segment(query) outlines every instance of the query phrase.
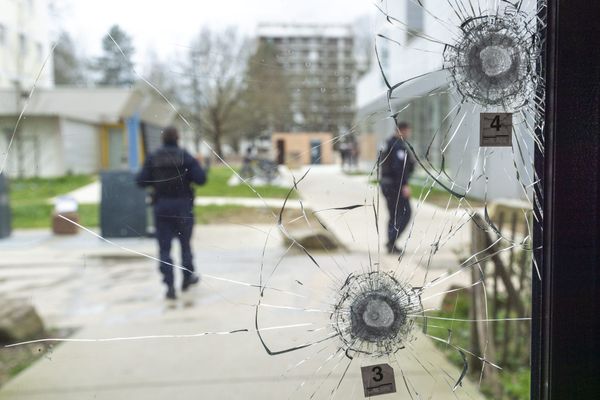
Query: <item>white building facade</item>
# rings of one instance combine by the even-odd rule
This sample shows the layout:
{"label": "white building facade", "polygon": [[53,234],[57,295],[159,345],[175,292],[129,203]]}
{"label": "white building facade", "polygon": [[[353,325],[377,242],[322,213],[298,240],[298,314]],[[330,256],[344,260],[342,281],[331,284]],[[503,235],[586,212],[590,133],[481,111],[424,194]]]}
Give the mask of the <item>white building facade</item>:
{"label": "white building facade", "polygon": [[160,146],[162,128],[170,124],[175,124],[185,133],[174,109],[161,97],[147,87],[125,88],[88,88],[63,87],[50,89],[40,88],[34,91],[21,118],[21,109],[17,108],[15,100],[17,93],[14,89],[0,90],[0,167],[9,178],[48,177],[57,177],[69,174],[95,174],[102,170],[127,170],[138,168],[145,155]]}
{"label": "white building facade", "polygon": [[[46,0],[0,0],[0,88],[7,89],[13,89],[19,87],[19,90],[30,91],[39,75],[37,83],[38,87],[51,87],[53,83],[53,75],[52,60],[49,56],[51,51],[51,41],[49,35],[49,12]],[[47,58],[48,60],[42,71],[42,67]]]}

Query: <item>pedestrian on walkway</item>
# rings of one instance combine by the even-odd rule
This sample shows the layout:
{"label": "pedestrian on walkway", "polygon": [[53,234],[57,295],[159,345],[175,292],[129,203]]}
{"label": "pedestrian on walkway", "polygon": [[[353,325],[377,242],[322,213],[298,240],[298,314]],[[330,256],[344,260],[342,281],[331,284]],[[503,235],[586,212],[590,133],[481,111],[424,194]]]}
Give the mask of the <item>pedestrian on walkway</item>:
{"label": "pedestrian on walkway", "polygon": [[358,143],[355,138],[351,141],[350,152],[350,162],[351,168],[354,172],[358,170],[358,165],[360,153],[360,149]]}
{"label": "pedestrian on walkway", "polygon": [[391,254],[401,254],[404,250],[396,246],[396,241],[406,228],[408,226],[411,216],[409,179],[414,170],[415,163],[413,158],[409,151],[405,141],[409,139],[412,133],[410,125],[405,122],[396,122],[396,133],[387,141],[385,148],[381,153],[380,157],[381,175],[380,185],[387,204],[389,213],[388,232],[387,251]]}
{"label": "pedestrian on walkway", "polygon": [[160,255],[160,271],[167,288],[166,299],[176,299],[176,293],[174,283],[173,261],[170,254],[172,241],[175,237],[181,242],[181,264],[183,268],[183,274],[182,291],[186,291],[190,286],[198,283],[200,279],[194,268],[191,245],[191,240],[194,222],[193,206],[194,202],[194,191],[191,184],[203,185],[206,181],[206,175],[199,162],[186,151],[178,146],[179,135],[177,129],[173,127],[168,127],[163,130],[162,136],[163,146],[147,157],[142,169],[136,177],[137,184],[142,187],[153,187],[153,202],[156,232]]}
{"label": "pedestrian on walkway", "polygon": [[340,155],[341,159],[341,164],[342,170],[346,170],[347,163],[348,165],[350,161],[350,146],[348,142],[344,141],[340,143],[339,148]]}

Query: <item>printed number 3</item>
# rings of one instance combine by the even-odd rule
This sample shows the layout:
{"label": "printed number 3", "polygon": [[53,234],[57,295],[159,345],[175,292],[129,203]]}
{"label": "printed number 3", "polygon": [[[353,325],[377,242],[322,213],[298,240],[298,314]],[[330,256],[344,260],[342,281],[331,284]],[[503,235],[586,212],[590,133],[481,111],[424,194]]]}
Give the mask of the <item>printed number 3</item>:
{"label": "printed number 3", "polygon": [[379,382],[383,380],[383,376],[381,367],[377,366],[373,368],[372,371],[375,375],[373,378],[373,379],[375,382]]}
{"label": "printed number 3", "polygon": [[498,115],[496,115],[493,120],[490,126],[491,128],[495,128],[497,132],[498,131],[499,131],[502,125],[501,126],[500,120],[500,116]]}

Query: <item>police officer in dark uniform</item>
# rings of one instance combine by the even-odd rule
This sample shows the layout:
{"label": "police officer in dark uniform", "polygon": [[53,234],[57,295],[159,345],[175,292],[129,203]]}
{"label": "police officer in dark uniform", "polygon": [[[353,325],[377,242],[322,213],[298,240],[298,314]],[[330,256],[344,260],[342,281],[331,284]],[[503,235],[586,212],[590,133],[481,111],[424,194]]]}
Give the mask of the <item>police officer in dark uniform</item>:
{"label": "police officer in dark uniform", "polygon": [[387,141],[386,146],[381,155],[381,178],[380,185],[387,204],[389,213],[388,234],[387,251],[392,254],[400,254],[404,250],[396,246],[395,242],[405,229],[410,221],[411,216],[409,179],[414,170],[415,164],[414,160],[405,142],[411,136],[411,128],[409,124],[405,122],[399,122],[397,125],[396,134]]}
{"label": "police officer in dark uniform", "polygon": [[167,286],[167,299],[177,299],[174,284],[173,261],[170,255],[173,237],[179,239],[181,246],[181,264],[185,269],[183,275],[182,291],[187,290],[190,286],[199,282],[199,275],[194,272],[191,244],[190,244],[194,222],[193,210],[194,196],[194,191],[190,184],[203,185],[206,181],[206,175],[199,162],[186,151],[178,146],[179,134],[175,127],[169,127],[163,130],[162,136],[163,146],[146,158],[144,166],[135,179],[140,187],[153,187],[153,200],[156,231],[160,252],[160,270],[163,276],[163,281]]}

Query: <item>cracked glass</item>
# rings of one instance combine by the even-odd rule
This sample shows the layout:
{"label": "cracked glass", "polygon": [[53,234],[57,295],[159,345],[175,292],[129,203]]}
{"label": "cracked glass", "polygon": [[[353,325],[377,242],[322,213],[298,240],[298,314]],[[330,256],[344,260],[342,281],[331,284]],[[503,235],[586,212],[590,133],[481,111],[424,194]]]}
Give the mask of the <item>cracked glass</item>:
{"label": "cracked glass", "polygon": [[[528,399],[530,382],[531,284],[540,274],[533,258],[532,230],[542,219],[540,184],[533,163],[543,150],[544,90],[541,59],[545,25],[545,1],[378,0],[344,23],[323,22],[310,15],[310,5],[297,5],[308,22],[290,21],[276,11],[252,30],[237,29],[234,17],[226,30],[207,24],[188,39],[169,44],[166,62],[152,51],[138,60],[131,36],[117,25],[105,34],[97,57],[79,55],[76,36],[63,33],[46,46],[20,32],[14,76],[0,91],[1,150],[0,181],[1,314],[0,398],[156,398],[173,397],[355,399],[378,395],[416,399]],[[182,212],[158,205],[195,181],[191,204]],[[172,258],[158,249],[166,220],[178,221],[172,238],[181,240]],[[172,129],[184,153],[151,163]],[[37,18],[22,14],[37,3],[5,0],[18,17],[37,27]],[[10,51],[11,24],[2,27],[2,51]],[[64,23],[60,2],[51,2],[52,17]],[[39,50],[36,63],[24,49],[30,44]],[[198,161],[207,180],[191,175]],[[146,164],[163,174],[142,176]],[[175,275],[174,294],[162,290]],[[192,250],[186,253],[185,235],[191,236]],[[277,10],[277,1],[256,6]],[[159,29],[178,31],[168,22]],[[338,3],[330,14],[343,14]]]}

